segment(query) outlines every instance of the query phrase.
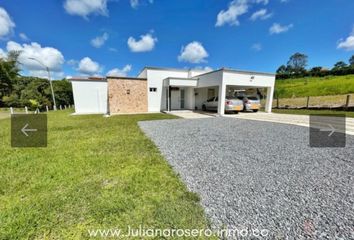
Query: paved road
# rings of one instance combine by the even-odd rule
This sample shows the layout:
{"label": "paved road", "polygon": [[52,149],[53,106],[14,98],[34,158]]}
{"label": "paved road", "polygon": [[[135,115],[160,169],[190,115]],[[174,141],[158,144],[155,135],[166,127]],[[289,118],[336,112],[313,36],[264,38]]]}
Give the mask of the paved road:
{"label": "paved road", "polygon": [[305,238],[328,239],[342,238],[347,239],[354,239],[354,138],[348,135],[346,148],[310,148],[308,140],[308,127],[266,122],[217,117],[204,119],[185,119],[139,122],[140,126],[147,135],[154,141],[168,161],[186,184],[191,191],[198,193],[201,197],[201,203],[215,228],[248,229],[268,229],[270,238],[284,239],[301,239]]}

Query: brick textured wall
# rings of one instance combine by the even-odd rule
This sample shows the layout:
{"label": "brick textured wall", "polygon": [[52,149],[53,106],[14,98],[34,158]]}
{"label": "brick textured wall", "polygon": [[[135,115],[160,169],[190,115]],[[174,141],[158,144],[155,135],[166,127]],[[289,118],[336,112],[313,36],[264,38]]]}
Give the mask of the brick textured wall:
{"label": "brick textured wall", "polygon": [[109,110],[111,114],[118,113],[140,113],[147,112],[148,110],[147,84],[147,80],[143,79],[121,78],[108,78],[108,92]]}

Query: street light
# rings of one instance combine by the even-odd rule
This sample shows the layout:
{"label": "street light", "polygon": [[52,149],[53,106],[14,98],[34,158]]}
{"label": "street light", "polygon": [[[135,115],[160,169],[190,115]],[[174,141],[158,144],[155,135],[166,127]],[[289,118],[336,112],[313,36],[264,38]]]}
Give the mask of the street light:
{"label": "street light", "polygon": [[35,61],[41,65],[45,68],[48,74],[48,78],[50,85],[52,96],[54,106],[53,108],[55,112],[57,110],[55,98],[52,82],[51,77],[50,70],[48,66],[47,66],[37,59],[32,57],[31,57],[28,59]]}

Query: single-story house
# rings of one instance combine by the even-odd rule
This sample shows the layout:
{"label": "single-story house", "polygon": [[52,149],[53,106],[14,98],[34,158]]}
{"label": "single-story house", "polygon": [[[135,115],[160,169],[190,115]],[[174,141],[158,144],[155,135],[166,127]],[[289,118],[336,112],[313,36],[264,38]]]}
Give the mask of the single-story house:
{"label": "single-story house", "polygon": [[218,96],[219,100],[217,110],[219,115],[224,115],[225,103],[225,97],[232,92],[238,91],[241,89],[263,89],[266,97],[265,112],[271,112],[274,89],[275,78],[275,74],[249,71],[242,71],[224,68],[210,71],[203,70],[199,70],[146,67],[135,77],[122,77],[108,76],[104,78],[91,77],[85,78],[71,78],[73,89],[75,108],[76,114],[113,114],[136,113],[151,113],[156,112],[187,109],[192,110],[201,109],[203,102],[212,97]]}

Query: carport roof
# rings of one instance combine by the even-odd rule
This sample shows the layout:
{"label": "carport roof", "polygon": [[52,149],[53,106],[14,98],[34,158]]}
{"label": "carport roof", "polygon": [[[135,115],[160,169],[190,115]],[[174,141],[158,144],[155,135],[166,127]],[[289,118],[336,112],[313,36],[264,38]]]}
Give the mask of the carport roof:
{"label": "carport roof", "polygon": [[250,74],[261,75],[274,76],[277,74],[273,73],[261,72],[255,71],[239,70],[228,68],[222,68],[220,69],[219,69],[205,73],[195,76],[196,78],[200,76],[205,75],[212,73],[221,71],[226,72],[238,73],[245,74]]}

